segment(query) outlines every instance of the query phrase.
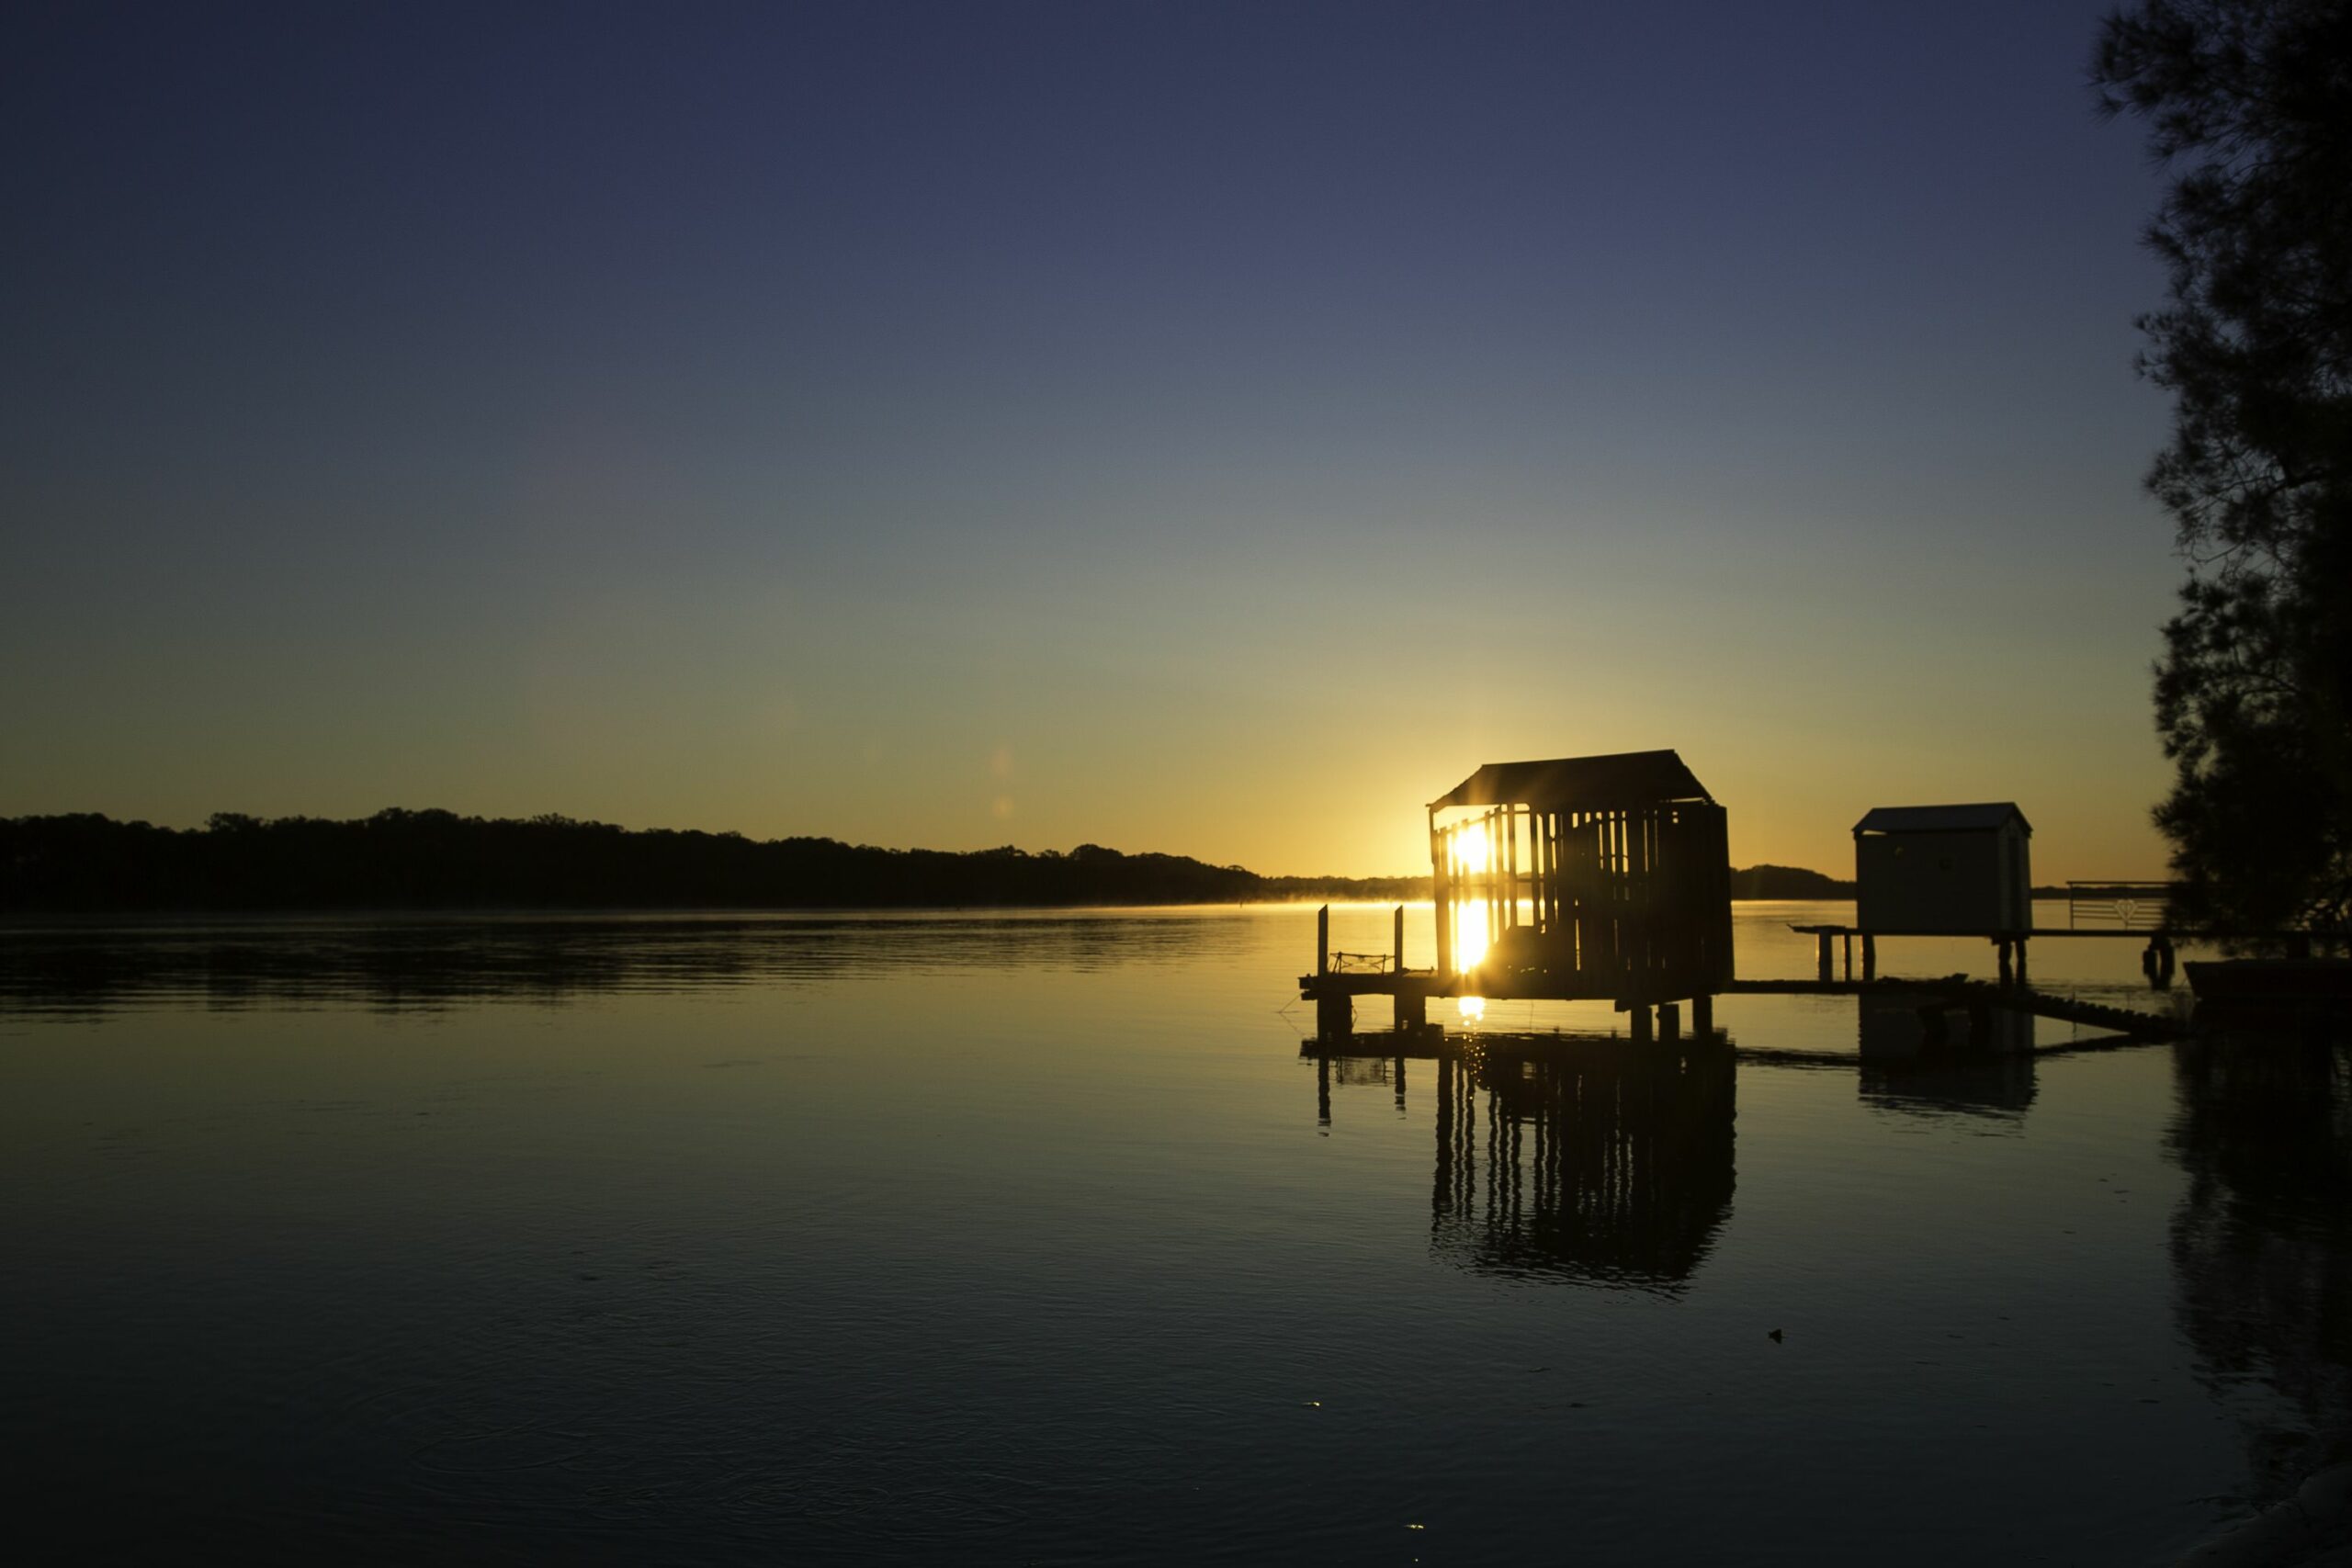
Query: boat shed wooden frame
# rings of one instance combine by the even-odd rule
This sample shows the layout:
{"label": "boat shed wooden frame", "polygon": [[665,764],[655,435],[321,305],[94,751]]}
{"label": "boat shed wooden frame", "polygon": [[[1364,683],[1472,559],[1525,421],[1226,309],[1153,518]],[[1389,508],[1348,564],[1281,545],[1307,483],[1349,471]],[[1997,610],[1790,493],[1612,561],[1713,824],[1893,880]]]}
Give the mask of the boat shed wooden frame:
{"label": "boat shed wooden frame", "polygon": [[[1622,1009],[1716,993],[1733,978],[1726,814],[1672,750],[1536,761],[1487,764],[1428,807],[1439,974],[1464,990],[1488,995],[1613,999]],[[1482,905],[1490,943],[1482,960],[1464,969],[1456,965],[1464,908]]]}

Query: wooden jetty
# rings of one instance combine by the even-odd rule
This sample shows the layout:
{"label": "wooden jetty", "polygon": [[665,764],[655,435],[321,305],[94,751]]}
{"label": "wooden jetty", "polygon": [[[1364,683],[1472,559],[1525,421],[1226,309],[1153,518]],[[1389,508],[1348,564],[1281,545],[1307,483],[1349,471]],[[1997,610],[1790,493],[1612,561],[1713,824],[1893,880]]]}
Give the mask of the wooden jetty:
{"label": "wooden jetty", "polygon": [[1734,981],[1725,987],[1728,994],[1902,995],[1917,996],[1931,1043],[1951,1040],[1950,1019],[1954,1013],[1969,1019],[1970,1038],[1983,1041],[1990,1032],[1982,1021],[1984,1012],[1996,1009],[2107,1029],[2132,1040],[2154,1042],[2180,1037],[2188,1030],[2178,1017],[2107,1005],[2035,989],[2017,979],[1994,983],[1958,974],[1939,978],[1895,978]]}
{"label": "wooden jetty", "polygon": [[1790,930],[1817,938],[1817,979],[1826,984],[1838,976],[1838,944],[1842,942],[1844,979],[1855,979],[1856,939],[1860,939],[1862,980],[1876,978],[1878,940],[1920,938],[1984,940],[1996,947],[1997,973],[2003,983],[2028,984],[2028,943],[2034,940],[2126,939],[2144,942],[2141,968],[2154,987],[2169,988],[2177,972],[2177,945],[2192,942],[2259,942],[2285,949],[2292,958],[2310,959],[2314,938],[2309,931],[2213,930],[2143,926],[2095,927],[2037,927],[1974,931],[1874,928],[1834,923],[1792,924]]}
{"label": "wooden jetty", "polygon": [[1817,979],[1826,983],[1836,977],[1838,944],[1842,942],[1844,978],[1854,979],[1856,938],[1860,939],[1861,979],[1876,979],[1878,940],[1906,938],[1969,939],[1987,941],[1996,951],[1996,968],[2002,982],[2028,983],[2027,944],[2032,939],[2127,939],[2143,941],[2143,972],[2158,989],[2169,987],[2176,971],[2176,941],[2202,939],[2165,931],[2061,927],[1957,932],[1945,930],[1868,929],[1854,925],[1828,923],[1792,924],[1790,930],[1817,938]]}

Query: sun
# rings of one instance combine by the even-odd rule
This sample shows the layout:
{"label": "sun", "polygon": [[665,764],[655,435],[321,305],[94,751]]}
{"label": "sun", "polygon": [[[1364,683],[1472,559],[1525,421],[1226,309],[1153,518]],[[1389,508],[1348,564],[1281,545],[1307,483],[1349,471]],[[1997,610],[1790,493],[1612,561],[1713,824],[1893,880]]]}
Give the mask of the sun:
{"label": "sun", "polygon": [[1488,867],[1490,856],[1487,830],[1482,825],[1469,829],[1455,835],[1453,841],[1456,871],[1476,874],[1485,872]]}

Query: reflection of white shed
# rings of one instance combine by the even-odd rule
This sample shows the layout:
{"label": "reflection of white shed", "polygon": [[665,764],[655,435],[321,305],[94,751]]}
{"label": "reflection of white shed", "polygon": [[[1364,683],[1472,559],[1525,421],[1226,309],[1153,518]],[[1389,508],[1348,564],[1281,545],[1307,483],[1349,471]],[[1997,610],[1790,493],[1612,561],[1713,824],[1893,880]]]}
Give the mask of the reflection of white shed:
{"label": "reflection of white shed", "polygon": [[1986,934],[2030,930],[2030,825],[2014,803],[1872,808],[1856,826],[1857,927],[1865,931],[1958,932]]}

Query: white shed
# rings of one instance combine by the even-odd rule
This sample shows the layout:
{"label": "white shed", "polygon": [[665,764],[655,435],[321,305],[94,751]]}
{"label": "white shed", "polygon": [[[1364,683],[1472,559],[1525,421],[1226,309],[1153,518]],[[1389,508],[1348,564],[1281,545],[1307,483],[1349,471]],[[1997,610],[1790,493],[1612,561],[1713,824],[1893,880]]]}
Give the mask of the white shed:
{"label": "white shed", "polygon": [[1863,931],[1993,934],[2030,930],[2030,824],[2014,803],[1876,807],[1855,825],[1858,927]]}

